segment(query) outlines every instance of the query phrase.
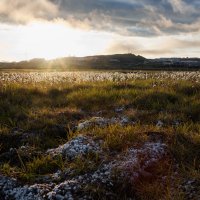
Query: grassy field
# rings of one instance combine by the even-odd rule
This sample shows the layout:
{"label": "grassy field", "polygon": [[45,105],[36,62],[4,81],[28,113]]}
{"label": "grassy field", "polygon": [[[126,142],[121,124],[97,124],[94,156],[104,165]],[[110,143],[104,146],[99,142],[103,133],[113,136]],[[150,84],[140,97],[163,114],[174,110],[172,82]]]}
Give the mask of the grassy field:
{"label": "grassy field", "polygon": [[[60,74],[45,75],[24,73],[7,74],[0,71],[0,173],[6,176],[14,177],[24,183],[35,183],[38,178],[54,173],[58,170],[72,169],[75,176],[91,172],[97,169],[103,161],[112,159],[111,157],[123,154],[126,150],[145,143],[152,136],[159,138],[167,145],[168,157],[153,171],[156,175],[170,178],[165,185],[157,177],[150,180],[142,179],[136,186],[128,184],[121,187],[118,182],[114,191],[121,199],[128,199],[128,197],[136,197],[136,199],[188,199],[187,192],[178,187],[186,181],[193,180],[198,183],[194,187],[196,199],[200,198],[200,163],[200,72],[194,72],[140,72],[133,75],[120,73],[97,73],[88,77],[83,74],[74,72],[67,78]],[[45,153],[48,149],[58,147],[80,134],[89,136],[95,140],[102,139],[103,158],[92,154],[77,157],[74,161],[65,160],[61,157],[53,158]],[[112,118],[118,118],[124,116],[131,122],[125,125],[113,124],[104,127],[94,126],[78,131],[75,127],[80,123],[93,117]],[[99,188],[88,187],[87,191],[96,199],[102,199],[104,191]],[[171,180],[172,173],[175,178]]]}

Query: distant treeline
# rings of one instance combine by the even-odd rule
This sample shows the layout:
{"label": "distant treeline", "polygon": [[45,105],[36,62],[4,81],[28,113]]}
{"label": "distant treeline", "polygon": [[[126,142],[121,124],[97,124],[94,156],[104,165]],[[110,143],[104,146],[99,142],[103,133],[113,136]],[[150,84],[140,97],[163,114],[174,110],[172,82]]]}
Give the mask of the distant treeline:
{"label": "distant treeline", "polygon": [[102,55],[98,56],[78,57],[70,57],[60,58],[52,60],[38,59],[33,59],[28,61],[14,62],[6,63],[8,62],[0,62],[0,69],[43,69],[64,70],[83,70],[87,69],[96,70],[150,70],[193,70],[200,69],[200,59],[196,58],[177,58],[169,59],[171,58],[165,59],[147,59],[141,56],[137,56],[133,54],[116,54],[114,55]]}

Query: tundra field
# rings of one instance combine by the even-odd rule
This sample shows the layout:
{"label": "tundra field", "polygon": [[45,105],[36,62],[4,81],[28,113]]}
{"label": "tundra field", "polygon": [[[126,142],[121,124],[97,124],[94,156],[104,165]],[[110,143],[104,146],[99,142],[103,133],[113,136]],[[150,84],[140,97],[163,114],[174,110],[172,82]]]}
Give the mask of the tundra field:
{"label": "tundra field", "polygon": [[145,200],[200,200],[200,71],[186,72],[149,72],[139,71],[124,73],[118,72],[9,72],[0,72],[0,200],[33,200],[37,199],[42,200],[104,199]]}

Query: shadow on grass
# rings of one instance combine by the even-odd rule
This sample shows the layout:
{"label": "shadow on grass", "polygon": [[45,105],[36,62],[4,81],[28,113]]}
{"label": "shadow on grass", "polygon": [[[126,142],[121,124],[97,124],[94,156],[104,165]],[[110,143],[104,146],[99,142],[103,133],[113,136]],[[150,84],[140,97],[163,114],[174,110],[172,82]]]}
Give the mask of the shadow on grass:
{"label": "shadow on grass", "polygon": [[[164,91],[162,87],[153,89],[149,87],[152,84],[146,84],[143,82],[139,82],[135,83],[100,83],[88,83],[72,85],[63,85],[59,87],[51,86],[44,88],[29,86],[9,87],[5,90],[1,90],[0,95],[0,125],[8,128],[11,133],[14,127],[21,128],[29,132],[47,133],[51,136],[56,137],[64,137],[66,133],[58,128],[59,125],[67,125],[83,118],[90,113],[98,111],[106,110],[107,114],[113,112],[116,107],[129,105],[136,109],[141,110],[156,111],[156,113],[163,110],[175,113],[175,117],[179,113],[183,113],[185,119],[192,120],[196,122],[200,120],[199,115],[200,106],[199,101],[197,98],[196,89],[191,89],[187,88],[182,91],[169,86],[169,90]],[[146,114],[147,122],[141,120],[142,123],[148,123],[155,119],[155,113]],[[87,111],[81,113],[80,110]],[[146,116],[141,116],[142,118]]]}
{"label": "shadow on grass", "polygon": [[191,167],[197,170],[199,170],[200,162],[200,141],[196,140],[192,140],[190,135],[178,134],[177,133],[175,140],[175,141],[172,146],[172,152],[174,155],[177,161],[183,165],[189,167],[187,168],[191,168]]}
{"label": "shadow on grass", "polygon": [[142,95],[135,100],[134,105],[141,109],[154,110],[165,110],[169,108],[176,110],[178,109],[177,104],[181,105],[183,103],[181,98],[176,94],[172,94],[163,92],[153,92],[148,94]]}

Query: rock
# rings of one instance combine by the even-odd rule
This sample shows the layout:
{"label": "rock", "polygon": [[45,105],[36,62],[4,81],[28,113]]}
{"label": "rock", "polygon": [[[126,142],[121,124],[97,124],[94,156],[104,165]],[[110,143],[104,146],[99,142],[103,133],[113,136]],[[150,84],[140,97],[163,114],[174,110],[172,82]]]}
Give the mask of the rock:
{"label": "rock", "polygon": [[128,124],[131,121],[125,116],[121,116],[123,117],[116,118],[114,117],[109,119],[107,118],[98,117],[94,117],[89,120],[87,120],[78,124],[77,129],[77,131],[82,131],[80,130],[86,129],[92,127],[98,126],[101,127],[105,127],[109,125],[118,124],[123,126],[124,125]]}
{"label": "rock", "polygon": [[47,154],[49,154],[53,156],[62,155],[65,159],[72,160],[79,156],[84,155],[85,155],[90,152],[94,152],[96,153],[101,151],[100,145],[98,142],[94,142],[90,137],[79,135],[79,136],[75,138],[63,145],[62,145],[55,149],[51,149],[47,151]]}
{"label": "rock", "polygon": [[20,186],[17,182],[17,180],[10,178],[2,176],[0,176],[0,192],[1,196],[3,196],[5,200],[11,200],[9,199],[20,200],[34,200],[36,199],[41,200],[43,199],[39,192],[37,192],[41,189],[35,185],[28,187],[27,185],[23,186]]}
{"label": "rock", "polygon": [[121,125],[124,125],[129,123],[130,122],[128,118],[124,116],[124,118],[123,116],[120,120]]}
{"label": "rock", "polygon": [[[91,185],[104,189],[105,193],[107,199],[114,199],[114,195],[115,193],[114,188],[115,184],[123,180],[127,179],[127,184],[131,184],[133,187],[135,183],[136,185],[138,179],[146,177],[151,178],[150,172],[148,172],[148,168],[159,165],[159,161],[165,157],[167,153],[166,146],[164,143],[158,142],[146,142],[143,146],[136,148],[132,148],[128,149],[126,153],[121,153],[118,157],[111,160],[110,162],[102,164],[96,171],[92,172],[85,173],[85,174],[70,178],[56,184],[49,183],[43,184],[38,184],[21,186],[17,181],[17,180],[1,176],[0,177],[0,192],[5,200],[13,199],[14,200],[36,200],[34,199],[43,200],[50,200],[55,199],[59,200],[70,199],[93,199],[91,196],[90,191],[86,192],[84,189]],[[83,153],[87,151],[87,145],[85,145],[85,142],[93,148],[97,147],[92,139],[84,136],[78,136],[57,150],[59,152],[63,152],[67,155],[70,154],[71,157],[75,156],[83,148],[79,146],[84,146]],[[113,179],[115,175],[116,168],[119,173],[117,179]],[[54,176],[59,176],[61,172],[59,171],[54,174]],[[71,148],[74,150],[73,153],[69,153]],[[48,152],[51,153],[52,150]]]}
{"label": "rock", "polygon": [[166,148],[167,150],[167,146],[163,143],[159,142],[147,142],[140,148],[133,148],[129,149],[126,155],[118,162],[115,165],[116,168],[122,171],[123,176],[125,177],[133,183],[137,182],[140,178],[144,177],[148,177],[148,178],[153,175],[148,172],[148,169],[155,165],[159,165],[159,161],[165,157],[167,153]]}
{"label": "rock", "polygon": [[77,129],[79,131],[83,129],[88,128],[92,126],[100,126],[102,127],[108,125],[108,120],[104,118],[100,117],[94,117],[89,120],[87,120],[83,122],[78,124]]}
{"label": "rock", "polygon": [[164,123],[160,120],[159,120],[156,125],[158,127],[163,127]]}
{"label": "rock", "polygon": [[27,147],[25,146],[21,146],[20,149],[22,150],[26,150]]}
{"label": "rock", "polygon": [[180,124],[181,123],[177,120],[174,120],[173,122],[173,126],[179,126]]}
{"label": "rock", "polygon": [[184,193],[187,199],[195,200],[199,200],[200,198],[200,181],[197,179],[193,179],[189,180],[186,180],[181,184],[179,189],[181,189]]}
{"label": "rock", "polygon": [[115,112],[120,113],[124,111],[125,107],[123,106],[118,108],[117,109],[116,107]]}
{"label": "rock", "polygon": [[53,193],[61,193],[62,189],[65,188],[65,192],[68,194],[66,198],[72,197],[74,198],[77,194],[81,195],[76,199],[82,199],[87,194],[85,193],[83,194],[82,188],[86,187],[91,184],[94,186],[105,188],[106,191],[108,191],[108,194],[112,196],[113,186],[116,184],[113,181],[113,173],[116,169],[119,173],[117,178],[120,181],[125,179],[129,181],[127,184],[136,184],[140,178],[151,179],[154,175],[148,172],[148,168],[150,168],[154,165],[159,165],[159,161],[165,157],[167,153],[166,149],[166,145],[160,142],[146,142],[142,147],[138,148],[132,148],[127,151],[125,155],[123,154],[117,158],[106,164],[103,164],[98,170],[91,174],[89,173],[70,179],[72,180],[67,180],[59,184],[53,189]]}
{"label": "rock", "polygon": [[57,194],[56,196],[55,194],[55,199],[58,200],[64,200],[65,198],[65,197],[59,194]]}
{"label": "rock", "polygon": [[62,171],[60,170],[59,169],[56,173],[52,174],[51,179],[53,179],[53,181],[57,181],[61,179],[62,175]]}

